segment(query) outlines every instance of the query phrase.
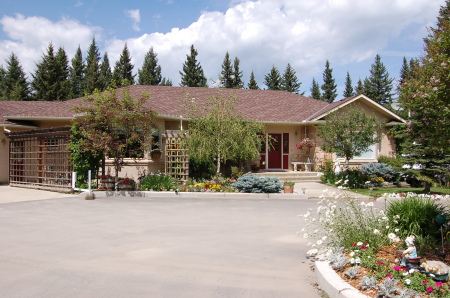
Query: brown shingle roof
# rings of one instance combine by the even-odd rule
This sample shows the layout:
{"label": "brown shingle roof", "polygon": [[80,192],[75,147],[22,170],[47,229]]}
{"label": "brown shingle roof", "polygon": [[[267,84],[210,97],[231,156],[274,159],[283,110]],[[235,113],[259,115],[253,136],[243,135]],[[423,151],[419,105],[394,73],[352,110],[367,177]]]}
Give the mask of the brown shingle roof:
{"label": "brown shingle roof", "polygon": [[[184,101],[193,99],[200,104],[210,96],[220,94],[225,97],[233,95],[237,96],[240,100],[235,109],[240,112],[245,119],[266,122],[301,122],[309,118],[320,110],[328,106],[327,102],[284,91],[233,89],[199,88],[185,87],[152,86],[134,85],[129,87],[130,93],[137,96],[144,92],[149,92],[151,100],[147,104],[150,109],[157,111],[159,115],[170,117],[188,117],[184,108]],[[61,102],[6,102],[0,103],[0,116],[8,116],[13,119],[51,118],[72,117],[75,115],[70,108],[84,102],[81,98]],[[7,112],[2,113],[2,108]],[[4,106],[3,103],[9,103]]]}

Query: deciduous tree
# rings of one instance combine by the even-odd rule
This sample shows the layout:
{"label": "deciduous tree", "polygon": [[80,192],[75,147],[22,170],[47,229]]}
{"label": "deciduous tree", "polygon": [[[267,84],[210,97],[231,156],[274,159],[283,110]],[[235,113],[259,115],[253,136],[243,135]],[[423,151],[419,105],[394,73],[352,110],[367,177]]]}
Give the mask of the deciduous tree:
{"label": "deciduous tree", "polygon": [[83,115],[74,120],[74,124],[79,128],[78,132],[79,136],[79,146],[82,150],[96,154],[101,153],[101,155],[112,159],[115,171],[116,182],[118,182],[119,169],[123,166],[125,157],[137,158],[142,157],[143,150],[148,149],[146,140],[151,136],[152,130],[156,128],[156,112],[149,110],[145,105],[149,99],[149,95],[144,93],[139,96],[132,96],[129,91],[128,87],[117,89],[112,89],[86,97],[83,103],[72,110]]}
{"label": "deciduous tree", "polygon": [[195,102],[187,101],[187,106],[190,112],[189,135],[185,142],[189,149],[190,158],[202,162],[216,160],[216,179],[219,175],[221,170],[221,165],[228,161],[250,161],[258,158],[264,130],[264,125],[259,122],[244,120],[239,112],[234,108],[238,102],[237,97],[232,95],[226,96],[218,93],[212,95],[203,102]]}
{"label": "deciduous tree", "polygon": [[322,139],[319,143],[320,148],[327,152],[335,153],[339,156],[345,157],[347,170],[349,160],[368,151],[370,146],[380,141],[381,137],[380,133],[383,126],[374,115],[366,115],[366,113],[361,107],[355,106],[344,110],[339,110],[328,115],[324,124],[318,126],[318,136]]}

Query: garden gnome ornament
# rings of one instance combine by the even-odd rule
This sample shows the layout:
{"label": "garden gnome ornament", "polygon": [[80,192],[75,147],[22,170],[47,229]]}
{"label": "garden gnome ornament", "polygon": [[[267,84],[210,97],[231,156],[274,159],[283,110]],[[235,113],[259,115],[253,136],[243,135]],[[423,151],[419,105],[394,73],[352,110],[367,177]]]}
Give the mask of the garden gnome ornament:
{"label": "garden gnome ornament", "polygon": [[413,234],[405,239],[405,242],[407,246],[407,249],[402,252],[403,257],[401,263],[401,265],[406,266],[408,259],[413,258],[417,258],[417,253],[416,248],[414,243],[415,241],[415,237]]}

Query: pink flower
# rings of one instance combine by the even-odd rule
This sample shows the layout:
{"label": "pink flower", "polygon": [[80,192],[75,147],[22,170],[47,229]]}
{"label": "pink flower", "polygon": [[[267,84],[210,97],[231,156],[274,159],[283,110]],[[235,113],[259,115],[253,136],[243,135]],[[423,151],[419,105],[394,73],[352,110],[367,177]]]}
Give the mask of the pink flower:
{"label": "pink flower", "polygon": [[388,274],[387,277],[388,278],[392,280],[392,274]]}
{"label": "pink flower", "polygon": [[430,293],[432,292],[434,288],[431,286],[427,288],[427,292]]}
{"label": "pink flower", "polygon": [[440,282],[436,282],[435,286],[436,284],[436,287],[439,287],[444,283]]}
{"label": "pink flower", "polygon": [[377,264],[379,265],[384,264],[383,261],[378,261]]}
{"label": "pink flower", "polygon": [[428,280],[427,279],[423,281],[422,284],[424,285],[428,283]]}
{"label": "pink flower", "polygon": [[401,270],[401,267],[397,266],[394,266],[393,269],[397,271]]}

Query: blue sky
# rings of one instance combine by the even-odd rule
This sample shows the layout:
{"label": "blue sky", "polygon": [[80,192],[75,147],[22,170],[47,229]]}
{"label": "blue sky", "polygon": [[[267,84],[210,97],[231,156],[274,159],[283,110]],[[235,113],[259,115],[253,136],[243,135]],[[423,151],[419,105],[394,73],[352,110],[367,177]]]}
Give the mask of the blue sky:
{"label": "blue sky", "polygon": [[427,33],[427,27],[435,25],[440,5],[444,5],[444,0],[233,0],[169,0],[123,1],[51,0],[47,1],[17,0],[0,0],[0,65],[14,52],[30,77],[50,42],[56,47],[64,47],[70,59],[79,45],[85,54],[93,35],[99,43],[101,54],[107,51],[112,67],[118,58],[126,41],[136,70],[141,67],[146,52],[152,47],[158,55],[163,74],[178,85],[180,80],[179,72],[193,43],[199,53],[198,58],[212,87],[217,79],[227,50],[233,60],[236,56],[240,59],[244,82],[248,82],[251,70],[255,73],[259,86],[263,88],[264,77],[273,65],[283,72],[288,62],[292,65],[302,83],[301,90],[309,95],[313,76],[321,84],[325,61],[329,59],[337,85],[340,99],[344,86],[345,75],[349,72],[355,86],[358,80],[369,76],[369,70],[376,54],[380,55],[392,78],[398,77],[403,57],[411,58],[419,56],[423,48],[423,39]]}

